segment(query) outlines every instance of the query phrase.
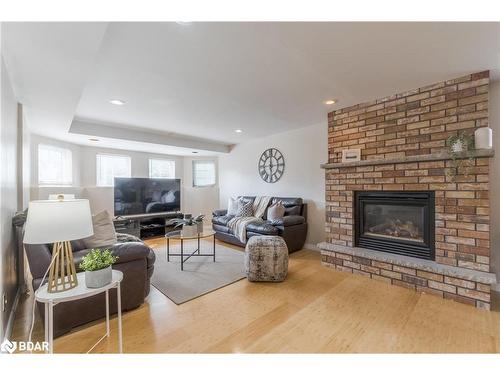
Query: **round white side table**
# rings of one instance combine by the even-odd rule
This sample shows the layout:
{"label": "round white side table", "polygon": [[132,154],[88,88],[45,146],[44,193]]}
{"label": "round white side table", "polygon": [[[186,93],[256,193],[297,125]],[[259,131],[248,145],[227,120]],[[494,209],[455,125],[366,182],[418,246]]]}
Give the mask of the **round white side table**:
{"label": "round white side table", "polygon": [[109,310],[109,289],[117,288],[118,333],[119,353],[123,353],[122,342],[122,330],[121,307],[121,295],[120,284],[123,278],[123,273],[117,270],[113,270],[111,283],[101,288],[87,288],[85,285],[85,272],[77,273],[78,285],[74,288],[66,291],[54,293],[48,293],[46,283],[35,291],[35,300],[44,303],[45,307],[45,341],[48,342],[48,352],[53,354],[53,310],[54,306],[60,303],[77,300],[93,296],[105,292],[106,296],[106,337],[110,337]]}

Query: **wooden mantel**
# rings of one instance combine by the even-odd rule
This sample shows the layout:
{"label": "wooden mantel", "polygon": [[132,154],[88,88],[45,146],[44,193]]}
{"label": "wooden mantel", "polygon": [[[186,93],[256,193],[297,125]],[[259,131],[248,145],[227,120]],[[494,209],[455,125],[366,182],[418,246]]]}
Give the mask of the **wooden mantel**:
{"label": "wooden mantel", "polygon": [[[321,168],[326,169],[340,168],[362,166],[405,163],[448,160],[453,159],[448,152],[444,153],[421,155],[408,156],[395,158],[379,159],[373,159],[357,161],[333,163],[329,163],[321,164]],[[463,153],[457,156],[459,159],[474,158],[489,158],[494,156],[494,149],[487,149],[485,150],[475,150],[468,153]]]}

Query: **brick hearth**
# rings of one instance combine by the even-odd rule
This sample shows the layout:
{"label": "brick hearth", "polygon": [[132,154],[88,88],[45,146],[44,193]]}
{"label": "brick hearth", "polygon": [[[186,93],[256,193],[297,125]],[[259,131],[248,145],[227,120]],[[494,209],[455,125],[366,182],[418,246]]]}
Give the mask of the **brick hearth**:
{"label": "brick hearth", "polygon": [[[478,152],[473,159],[473,166],[467,175],[459,174],[453,179],[445,173],[452,165],[446,149],[446,139],[459,131],[473,133],[477,128],[488,125],[488,104],[489,72],[485,71],[454,79],[331,112],[328,116],[328,141],[329,163],[322,166],[326,169],[326,226],[327,242],[319,245],[322,250],[322,262],[343,271],[353,272],[417,290],[429,292],[489,310],[490,286],[485,280],[495,281],[494,276],[490,274],[489,158],[493,152]],[[435,191],[436,203],[435,239],[436,255],[435,264],[454,268],[455,278],[445,273],[442,267],[435,267],[432,272],[425,271],[418,262],[409,268],[389,261],[384,262],[365,256],[351,254],[346,250],[354,247],[354,222],[353,197],[355,191],[387,190],[400,191],[423,190]],[[340,163],[338,156],[343,149],[361,149],[361,163]],[[479,278],[470,278],[469,270],[474,270]]]}

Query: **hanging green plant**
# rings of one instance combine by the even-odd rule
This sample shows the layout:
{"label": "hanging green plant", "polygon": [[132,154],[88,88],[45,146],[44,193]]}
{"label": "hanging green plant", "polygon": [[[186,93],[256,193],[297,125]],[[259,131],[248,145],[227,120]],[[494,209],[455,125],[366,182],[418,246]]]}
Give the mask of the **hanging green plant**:
{"label": "hanging green plant", "polygon": [[448,148],[448,152],[451,158],[452,167],[447,169],[446,172],[447,176],[451,178],[452,181],[455,181],[458,174],[463,174],[466,178],[469,174],[470,170],[474,165],[473,151],[474,149],[474,137],[464,132],[460,132],[460,133],[453,135],[448,138],[446,143]]}

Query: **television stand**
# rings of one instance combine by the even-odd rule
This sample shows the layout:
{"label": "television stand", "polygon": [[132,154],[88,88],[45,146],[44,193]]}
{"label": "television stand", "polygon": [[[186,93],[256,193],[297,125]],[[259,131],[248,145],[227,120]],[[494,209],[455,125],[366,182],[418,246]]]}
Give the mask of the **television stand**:
{"label": "television stand", "polygon": [[133,235],[142,239],[163,236],[167,233],[174,230],[174,225],[170,221],[176,218],[183,218],[183,214],[179,212],[167,212],[163,213],[158,213],[134,215],[128,215],[118,216],[113,220],[116,232]]}

